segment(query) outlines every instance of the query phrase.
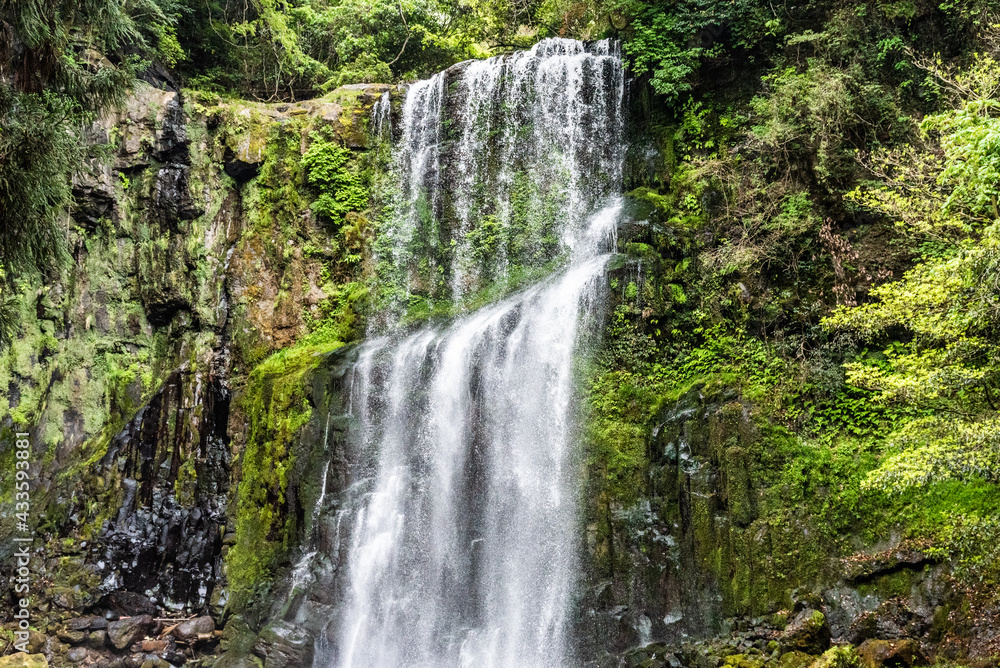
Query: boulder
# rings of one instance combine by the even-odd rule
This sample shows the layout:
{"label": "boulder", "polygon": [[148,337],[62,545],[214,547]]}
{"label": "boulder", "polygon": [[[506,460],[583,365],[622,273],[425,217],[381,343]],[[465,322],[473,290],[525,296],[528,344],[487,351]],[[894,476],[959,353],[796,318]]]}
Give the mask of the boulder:
{"label": "boulder", "polygon": [[311,662],[313,645],[312,638],[300,628],[286,622],[280,621],[269,625],[261,632],[255,645],[253,653],[264,657],[267,668],[296,668],[307,665]]}
{"label": "boulder", "polygon": [[203,616],[188,620],[180,623],[171,631],[171,635],[180,640],[190,641],[195,639],[200,635],[213,633],[215,629],[215,624],[213,619],[209,616]]}
{"label": "boulder", "polygon": [[48,668],[49,664],[47,660],[43,654],[27,654],[21,652],[6,656],[0,658],[0,668]]}
{"label": "boulder", "polygon": [[[72,631],[85,631],[92,628],[106,628],[106,621],[99,617],[93,616],[86,616],[84,617],[73,618],[65,621],[65,629]],[[97,621],[104,622],[104,627],[91,627]]]}
{"label": "boulder", "polygon": [[831,630],[824,614],[817,610],[808,608],[799,612],[781,635],[781,644],[786,652],[796,651],[814,655],[820,655],[830,647],[831,639]]}
{"label": "boulder", "polygon": [[153,615],[157,614],[157,609],[147,596],[133,592],[125,591],[120,591],[109,594],[104,601],[108,607],[120,616]]}
{"label": "boulder", "polygon": [[847,646],[836,646],[829,649],[818,659],[813,663],[811,668],[861,668],[861,662],[853,647]]}
{"label": "boulder", "polygon": [[104,647],[106,643],[107,634],[105,630],[101,629],[90,632],[88,639],[88,645],[94,649],[100,649]]}
{"label": "boulder", "polygon": [[67,659],[73,663],[79,663],[85,661],[88,657],[88,650],[83,647],[74,647],[69,650],[67,654]]}
{"label": "boulder", "polygon": [[779,668],[806,668],[811,665],[815,657],[800,651],[790,651],[781,655],[779,662]]}
{"label": "boulder", "polygon": [[144,660],[139,668],[173,668],[170,663],[163,659],[158,657],[149,657]]}
{"label": "boulder", "polygon": [[29,654],[39,654],[44,652],[48,639],[45,635],[32,629],[29,629],[29,637],[27,647]]}
{"label": "boulder", "polygon": [[252,655],[245,655],[232,652],[227,652],[220,657],[214,664],[214,668],[263,668],[263,663],[259,657]]}
{"label": "boulder", "polygon": [[109,623],[107,633],[112,645],[120,650],[124,650],[137,641],[141,640],[155,628],[156,624],[152,617],[148,615],[139,615],[134,617],[129,617]]}
{"label": "boulder", "polygon": [[80,644],[86,641],[87,637],[87,633],[82,630],[71,630],[67,628],[58,631],[57,636],[60,641],[71,644]]}
{"label": "boulder", "polygon": [[864,668],[881,668],[885,667],[900,668],[910,668],[927,665],[928,661],[917,641],[911,639],[887,640],[870,639],[864,642],[857,650]]}

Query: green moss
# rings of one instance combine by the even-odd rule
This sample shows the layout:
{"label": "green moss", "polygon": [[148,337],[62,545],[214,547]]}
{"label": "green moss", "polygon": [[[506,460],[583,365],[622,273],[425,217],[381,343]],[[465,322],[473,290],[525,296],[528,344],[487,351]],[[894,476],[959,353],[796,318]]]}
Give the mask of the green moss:
{"label": "green moss", "polygon": [[250,373],[240,404],[248,422],[248,434],[240,466],[240,481],[237,492],[235,525],[236,541],[226,556],[226,573],[232,596],[230,604],[239,611],[249,605],[260,588],[266,585],[295,534],[295,516],[287,514],[285,496],[288,486],[288,474],[294,463],[293,449],[302,429],[309,421],[313,410],[308,399],[308,381],[310,374],[326,356],[343,345],[340,341],[324,337],[325,331],[306,338],[291,348],[284,349],[267,358]]}

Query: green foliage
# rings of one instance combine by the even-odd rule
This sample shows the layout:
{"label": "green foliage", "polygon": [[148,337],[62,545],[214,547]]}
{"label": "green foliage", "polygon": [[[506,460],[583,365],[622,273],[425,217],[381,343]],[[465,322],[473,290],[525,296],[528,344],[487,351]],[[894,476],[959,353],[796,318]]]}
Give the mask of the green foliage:
{"label": "green foliage", "polygon": [[587,427],[588,456],[601,477],[599,487],[606,492],[618,507],[627,507],[636,502],[645,489],[645,476],[648,465],[647,452],[647,426],[658,397],[658,386],[645,378],[623,371],[612,371],[594,376],[589,383],[586,394],[588,411],[586,423]]}
{"label": "green foliage", "polygon": [[995,97],[1000,88],[1000,66],[991,56],[977,55],[969,69],[957,73],[952,83],[970,96],[956,109],[929,117],[921,123],[922,132],[940,135],[940,144],[944,154],[944,167],[938,178],[939,185],[951,192],[943,206],[945,212],[968,212],[971,216],[994,220],[1000,218],[998,199],[1000,195],[1000,101]]}
{"label": "green foliage", "polygon": [[4,47],[0,49],[0,347],[5,346],[13,332],[13,302],[18,292],[18,281],[27,275],[54,269],[65,259],[63,219],[70,197],[70,176],[85,158],[81,129],[95,113],[122,101],[133,85],[143,64],[135,54],[153,51],[144,34],[153,26],[169,26],[169,21],[157,5],[147,0],[136,2],[89,0],[81,2],[9,3],[0,4],[0,22],[4,27]]}
{"label": "green foliage", "polygon": [[1000,481],[1000,418],[990,418],[974,421],[931,416],[909,421],[893,434],[889,441],[889,455],[878,469],[865,479],[864,488],[877,488],[899,493],[911,487],[925,486],[933,482],[982,479],[994,483]]}
{"label": "green foliage", "polygon": [[[873,83],[860,84],[865,79],[860,71],[832,66],[818,58],[809,60],[804,71],[791,67],[776,71],[764,77],[767,94],[754,98],[751,105],[758,123],[754,128],[754,134],[774,152],[788,159],[799,159],[805,155],[810,156],[812,170],[821,181],[841,181],[855,168],[853,149],[867,137],[877,137],[881,129],[892,123],[893,101],[891,95],[883,88]],[[829,37],[825,35],[810,35],[816,39]]]}
{"label": "green foliage", "polygon": [[215,89],[263,99],[304,97],[345,84],[364,82],[388,82],[404,78],[420,78],[470,57],[483,55],[488,43],[505,43],[520,26],[496,20],[505,14],[534,21],[522,3],[462,2],[455,0],[297,0],[254,0],[243,3],[201,2],[183,0],[184,9],[177,31],[179,47],[188,57],[180,63],[182,70],[196,87]]}
{"label": "green foliage", "polygon": [[[623,33],[625,51],[635,72],[649,75],[651,86],[669,102],[678,101],[692,89],[698,68],[703,60],[720,57],[726,50],[727,42],[741,47],[760,44],[773,31],[772,12],[762,3],[749,0],[734,2],[719,0],[690,0],[669,4],[639,0],[617,0],[608,6],[611,27]],[[730,39],[724,38],[728,31]]]}
{"label": "green foliage", "polygon": [[306,168],[307,182],[320,193],[310,206],[314,212],[339,226],[347,213],[362,210],[367,207],[369,197],[366,189],[362,186],[358,175],[350,169],[350,150],[339,145],[329,132],[315,131],[310,134],[311,144],[302,156],[302,164]]}

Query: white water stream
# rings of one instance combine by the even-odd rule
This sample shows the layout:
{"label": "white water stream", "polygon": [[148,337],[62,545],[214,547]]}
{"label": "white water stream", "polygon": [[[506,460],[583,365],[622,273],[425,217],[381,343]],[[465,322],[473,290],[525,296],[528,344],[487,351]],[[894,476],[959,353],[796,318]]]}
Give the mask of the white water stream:
{"label": "white water stream", "polygon": [[[442,141],[448,91],[442,74],[412,87],[405,102],[398,162],[401,187],[411,210],[423,196],[433,203],[449,193],[461,230],[474,227],[483,201],[469,194],[484,184],[501,213],[514,185],[513,165],[528,165],[533,179],[562,178],[565,198],[555,225],[568,260],[561,270],[527,290],[444,325],[429,325],[408,334],[396,333],[365,343],[350,378],[350,404],[362,432],[363,455],[352,471],[352,484],[341,507],[350,531],[342,610],[316,656],[316,668],[476,667],[527,668],[571,665],[567,635],[578,568],[580,467],[574,418],[574,363],[582,337],[594,331],[620,207],[622,82],[621,61],[608,42],[588,46],[568,40],[546,40],[528,52],[471,64],[460,76],[461,114],[450,121],[458,144],[445,151]],[[398,249],[418,230],[419,223],[408,209],[394,231]],[[458,296],[472,265],[458,262],[450,279]],[[451,179],[443,180],[442,155],[453,161]]]}

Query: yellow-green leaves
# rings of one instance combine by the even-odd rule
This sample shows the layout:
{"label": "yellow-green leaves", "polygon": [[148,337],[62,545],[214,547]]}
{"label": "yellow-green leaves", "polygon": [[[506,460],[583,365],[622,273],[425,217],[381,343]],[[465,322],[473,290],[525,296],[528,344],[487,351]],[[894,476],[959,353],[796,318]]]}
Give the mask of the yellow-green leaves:
{"label": "yellow-green leaves", "polygon": [[861,485],[866,489],[880,489],[899,493],[909,488],[952,479],[967,480],[975,478],[996,481],[1000,472],[1000,418],[995,417],[973,421],[933,416],[910,421],[892,436],[891,445],[896,451],[884,460],[879,468],[872,472]]}

